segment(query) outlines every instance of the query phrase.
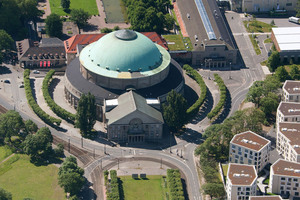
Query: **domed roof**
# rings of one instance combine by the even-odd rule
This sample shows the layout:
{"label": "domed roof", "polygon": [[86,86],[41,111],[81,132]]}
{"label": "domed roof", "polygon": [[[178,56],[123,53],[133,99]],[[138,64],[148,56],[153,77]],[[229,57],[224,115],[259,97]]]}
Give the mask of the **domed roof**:
{"label": "domed roof", "polygon": [[[120,30],[108,34],[104,36],[96,42],[88,46],[84,50],[88,49],[88,52],[84,53],[84,57],[81,55],[80,59],[84,61],[90,61],[100,68],[112,71],[125,72],[144,72],[152,70],[160,66],[162,62],[162,55],[158,46],[152,42],[149,38],[140,33],[130,30]],[[97,70],[96,67],[93,71]]]}

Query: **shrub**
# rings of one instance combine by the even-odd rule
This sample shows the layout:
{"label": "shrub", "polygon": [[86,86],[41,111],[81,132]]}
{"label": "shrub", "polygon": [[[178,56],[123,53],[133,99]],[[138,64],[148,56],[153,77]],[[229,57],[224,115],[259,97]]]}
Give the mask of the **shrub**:
{"label": "shrub", "polygon": [[170,200],[183,200],[185,199],[184,196],[183,188],[181,180],[181,176],[179,170],[171,169],[167,169],[167,182],[170,193]]}
{"label": "shrub", "polygon": [[218,74],[214,74],[215,80],[219,88],[220,92],[220,99],[218,103],[214,109],[209,113],[208,113],[207,117],[210,119],[211,119],[219,115],[223,109],[226,101],[227,95],[227,89],[222,79]]}
{"label": "shrub", "polygon": [[184,70],[186,70],[186,73],[197,82],[200,87],[201,92],[199,97],[197,101],[189,108],[187,110],[187,114],[190,119],[193,115],[194,115],[198,113],[199,109],[202,105],[204,102],[206,98],[207,92],[207,88],[205,83],[202,78],[200,74],[190,66],[186,64],[183,67]]}
{"label": "shrub", "polygon": [[[111,180],[106,191],[107,191],[107,199],[110,200],[119,200],[120,198],[119,185],[117,175],[117,171],[115,170],[111,170],[110,172],[110,176]],[[107,176],[108,174],[108,172],[104,172],[104,176]]]}
{"label": "shrub", "polygon": [[49,115],[39,107],[32,94],[32,90],[30,84],[30,78],[29,80],[30,70],[28,69],[27,68],[24,72],[24,84],[25,92],[28,103],[34,112],[46,123],[50,125],[55,125],[59,126],[61,122],[61,120],[53,117]]}
{"label": "shrub", "polygon": [[55,102],[51,97],[49,93],[48,86],[49,86],[53,75],[54,75],[55,71],[55,70],[51,69],[47,74],[44,79],[42,87],[42,90],[44,98],[50,108],[56,115],[69,122],[73,124],[74,124],[76,115],[69,112],[64,109],[55,103]]}

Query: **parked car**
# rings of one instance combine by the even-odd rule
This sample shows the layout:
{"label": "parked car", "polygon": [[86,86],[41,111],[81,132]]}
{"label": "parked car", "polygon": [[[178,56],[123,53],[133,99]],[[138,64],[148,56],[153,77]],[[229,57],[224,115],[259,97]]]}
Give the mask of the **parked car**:
{"label": "parked car", "polygon": [[36,74],[40,74],[40,71],[36,70],[33,70],[33,73]]}
{"label": "parked car", "polygon": [[4,79],[4,83],[8,83],[9,85],[10,81],[11,80],[6,79],[5,81]]}

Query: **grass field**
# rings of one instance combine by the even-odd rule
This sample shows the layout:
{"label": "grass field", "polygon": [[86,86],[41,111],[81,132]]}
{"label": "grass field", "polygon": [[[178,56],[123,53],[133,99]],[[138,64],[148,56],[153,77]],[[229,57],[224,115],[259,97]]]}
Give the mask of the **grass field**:
{"label": "grass field", "polygon": [[57,200],[66,199],[63,189],[58,186],[58,182],[57,177],[58,169],[55,165],[41,166],[38,167],[30,163],[30,158],[25,155],[17,155],[19,154],[13,156],[5,162],[0,165],[0,187],[12,193],[13,199],[19,200],[25,198],[25,197],[34,199],[53,200]]}
{"label": "grass field", "polygon": [[192,49],[192,45],[190,39],[191,38],[182,38],[182,36],[180,35],[163,35],[168,44],[169,50],[171,51],[186,50],[191,51]]}
{"label": "grass field", "polygon": [[7,146],[0,146],[0,162],[9,156],[13,153]]}
{"label": "grass field", "polygon": [[122,0],[103,0],[104,10],[105,8],[106,19],[108,23],[121,23],[125,21],[123,15],[122,10],[120,5],[120,1]]}
{"label": "grass field", "polygon": [[[91,15],[97,15],[99,14],[98,9],[96,2],[96,0],[71,0],[70,9],[77,9],[81,8],[86,11]],[[64,16],[69,15],[69,14],[64,12],[60,4],[61,0],[50,0],[50,4],[51,12],[54,13],[59,14],[57,15]]]}
{"label": "grass field", "polygon": [[272,43],[272,42],[271,38],[268,38],[264,40],[264,43]]}
{"label": "grass field", "polygon": [[[246,27],[247,31],[251,33],[253,32],[255,33],[260,32],[262,33],[267,32],[271,32],[271,29],[277,26],[273,26],[269,24],[255,20],[253,21],[245,21],[243,22],[245,27]],[[247,25],[248,24],[250,25]]]}
{"label": "grass field", "polygon": [[134,179],[133,180],[131,176],[120,176],[119,178],[121,179],[124,193],[124,199],[129,200],[143,199],[144,200],[164,200],[165,198],[162,181],[162,176],[156,175],[152,175],[154,176],[147,176],[148,179],[144,180],[140,179]]}

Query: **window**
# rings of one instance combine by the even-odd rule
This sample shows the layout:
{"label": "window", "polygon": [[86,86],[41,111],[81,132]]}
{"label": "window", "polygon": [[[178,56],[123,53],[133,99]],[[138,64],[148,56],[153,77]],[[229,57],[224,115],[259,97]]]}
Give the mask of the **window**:
{"label": "window", "polygon": [[232,145],[232,148],[235,149],[235,145]]}
{"label": "window", "polygon": [[238,147],[238,151],[241,151],[241,147]]}
{"label": "window", "polygon": [[248,153],[248,149],[245,149],[245,152]]}
{"label": "window", "polygon": [[295,196],[299,196],[299,192],[295,192]]}
{"label": "window", "polygon": [[293,180],[294,182],[298,182],[298,179],[294,178]]}
{"label": "window", "polygon": [[292,3],[286,3],[286,6],[292,6]]}
{"label": "window", "polygon": [[297,190],[297,187],[294,187],[293,190]]}
{"label": "window", "polygon": [[284,190],[284,187],[282,186],[281,185],[280,190]]}
{"label": "window", "polygon": [[282,176],[281,180],[285,180],[284,176],[283,178]]}
{"label": "window", "polygon": [[241,191],[241,187],[238,187],[238,191]]}

